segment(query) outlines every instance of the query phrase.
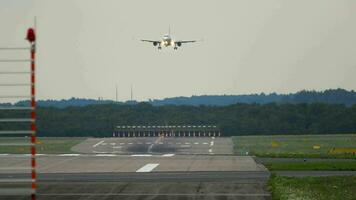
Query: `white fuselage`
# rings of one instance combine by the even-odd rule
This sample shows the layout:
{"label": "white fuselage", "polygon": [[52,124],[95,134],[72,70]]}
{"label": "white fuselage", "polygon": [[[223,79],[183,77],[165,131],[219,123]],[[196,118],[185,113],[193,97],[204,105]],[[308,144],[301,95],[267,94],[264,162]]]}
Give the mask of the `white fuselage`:
{"label": "white fuselage", "polygon": [[174,46],[174,42],[169,34],[165,34],[167,35],[164,35],[161,41],[161,46],[166,46],[164,47],[170,46]]}

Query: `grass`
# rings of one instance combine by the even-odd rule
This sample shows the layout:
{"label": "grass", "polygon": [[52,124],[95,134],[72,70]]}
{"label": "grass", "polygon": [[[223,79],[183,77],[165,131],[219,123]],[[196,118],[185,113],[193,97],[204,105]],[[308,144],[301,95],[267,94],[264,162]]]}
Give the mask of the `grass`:
{"label": "grass", "polygon": [[273,200],[338,200],[356,200],[356,176],[315,177],[309,177],[297,178],[276,176],[272,175],[268,183],[270,192],[271,191]]}
{"label": "grass", "polygon": [[[350,151],[356,150],[356,134],[341,134],[339,135],[285,135],[263,136],[239,136],[233,137],[234,147],[235,153],[241,155],[255,155],[261,157],[288,157],[295,158],[293,157],[304,158],[356,158],[356,153],[348,153],[346,150]],[[336,149],[345,150],[345,152],[332,151]]]}
{"label": "grass", "polygon": [[[72,153],[71,148],[75,145],[85,140],[85,138],[55,138],[47,137],[45,138],[37,138],[36,149],[38,154],[39,153],[53,154],[58,153]],[[30,148],[31,147],[22,145],[18,146],[5,146],[1,145],[2,144],[21,143],[25,143],[29,144],[30,142],[30,138],[8,138],[0,137],[0,148],[0,153],[13,153],[26,154],[30,153]]]}
{"label": "grass", "polygon": [[328,170],[335,171],[333,170],[342,171],[356,171],[356,161],[309,161],[305,162],[275,162],[267,163],[263,164],[271,171],[276,170]]}

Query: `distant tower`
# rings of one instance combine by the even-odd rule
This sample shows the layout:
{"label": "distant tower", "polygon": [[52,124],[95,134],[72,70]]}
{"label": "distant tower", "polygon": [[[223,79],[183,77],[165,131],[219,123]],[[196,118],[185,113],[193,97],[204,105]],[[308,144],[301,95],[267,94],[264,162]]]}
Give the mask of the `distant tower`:
{"label": "distant tower", "polygon": [[133,85],[131,83],[131,101],[133,101]]}
{"label": "distant tower", "polygon": [[118,87],[116,83],[115,87],[116,91],[116,98],[115,99],[117,103],[118,101]]}

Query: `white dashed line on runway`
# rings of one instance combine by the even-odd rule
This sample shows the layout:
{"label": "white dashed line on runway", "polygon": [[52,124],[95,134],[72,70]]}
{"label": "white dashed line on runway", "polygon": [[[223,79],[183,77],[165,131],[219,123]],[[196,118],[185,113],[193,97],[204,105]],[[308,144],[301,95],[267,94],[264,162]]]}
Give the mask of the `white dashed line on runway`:
{"label": "white dashed line on runway", "polygon": [[160,164],[157,163],[151,163],[147,164],[142,167],[135,172],[150,172]]}
{"label": "white dashed line on runway", "polygon": [[105,141],[103,140],[93,145],[93,147],[95,147],[103,143]]}
{"label": "white dashed line on runway", "polygon": [[150,157],[153,155],[149,154],[133,154],[135,155],[131,155],[131,157]]}
{"label": "white dashed line on runway", "polygon": [[60,154],[57,156],[80,156],[82,154]]}
{"label": "white dashed line on runway", "polygon": [[176,154],[163,154],[162,157],[172,157]]}

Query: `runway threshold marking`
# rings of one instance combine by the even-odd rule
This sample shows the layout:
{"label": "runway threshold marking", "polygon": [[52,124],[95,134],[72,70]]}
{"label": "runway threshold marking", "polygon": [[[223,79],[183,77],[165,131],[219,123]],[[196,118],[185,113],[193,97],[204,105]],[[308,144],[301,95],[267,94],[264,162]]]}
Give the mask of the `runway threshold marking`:
{"label": "runway threshold marking", "polygon": [[142,167],[135,172],[150,172],[160,164],[157,163],[151,163],[147,164]]}
{"label": "runway threshold marking", "polygon": [[104,142],[104,140],[101,141],[93,145],[93,147],[96,147]]}

